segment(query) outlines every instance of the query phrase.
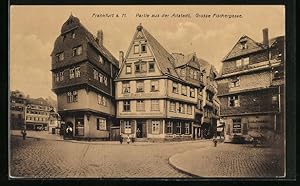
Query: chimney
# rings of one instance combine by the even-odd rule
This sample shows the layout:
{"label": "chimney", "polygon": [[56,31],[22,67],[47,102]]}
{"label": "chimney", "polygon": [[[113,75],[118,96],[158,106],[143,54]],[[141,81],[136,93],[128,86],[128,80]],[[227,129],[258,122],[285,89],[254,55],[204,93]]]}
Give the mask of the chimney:
{"label": "chimney", "polygon": [[97,36],[96,41],[97,41],[99,45],[103,45],[103,32],[104,31],[100,30],[98,31],[97,32]]}
{"label": "chimney", "polygon": [[267,46],[269,46],[269,41],[268,32],[268,28],[266,28],[262,30],[263,32],[263,44]]}
{"label": "chimney", "polygon": [[119,64],[121,65],[123,63],[124,59],[124,52],[123,51],[119,51]]}

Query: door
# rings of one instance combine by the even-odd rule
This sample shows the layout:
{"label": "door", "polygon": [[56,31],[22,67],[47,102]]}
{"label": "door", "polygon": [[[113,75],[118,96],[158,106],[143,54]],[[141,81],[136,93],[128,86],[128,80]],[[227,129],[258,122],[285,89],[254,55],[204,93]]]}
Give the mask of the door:
{"label": "door", "polygon": [[119,141],[120,139],[120,128],[111,128],[111,141]]}
{"label": "door", "polygon": [[143,120],[138,120],[137,122],[136,137],[139,138],[143,138],[145,134],[144,130],[145,126],[144,128],[145,124],[145,121]]}

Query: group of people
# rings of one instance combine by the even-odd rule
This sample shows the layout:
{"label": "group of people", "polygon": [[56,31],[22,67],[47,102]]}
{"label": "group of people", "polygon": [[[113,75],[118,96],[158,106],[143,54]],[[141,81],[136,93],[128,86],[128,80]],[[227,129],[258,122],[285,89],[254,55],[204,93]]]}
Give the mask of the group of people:
{"label": "group of people", "polygon": [[[130,142],[134,143],[134,139],[133,137],[131,141],[129,134],[128,136],[127,134],[126,141],[128,145]],[[123,137],[124,136],[120,135],[120,144],[122,144],[124,139],[123,138]]]}

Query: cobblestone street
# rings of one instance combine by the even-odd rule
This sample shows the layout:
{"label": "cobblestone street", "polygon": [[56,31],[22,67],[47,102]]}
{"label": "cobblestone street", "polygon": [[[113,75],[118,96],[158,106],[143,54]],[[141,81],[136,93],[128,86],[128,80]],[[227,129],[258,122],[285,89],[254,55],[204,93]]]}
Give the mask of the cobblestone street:
{"label": "cobblestone street", "polygon": [[19,137],[12,137],[11,144],[11,175],[18,177],[56,178],[73,177],[161,177],[190,177],[178,171],[168,164],[168,158],[174,154],[197,148],[201,148],[207,146],[209,142],[175,143],[169,143],[147,144],[139,145],[138,143],[130,144],[99,144],[75,143],[62,141],[40,140],[32,138],[28,138],[24,141]]}
{"label": "cobblestone street", "polygon": [[[190,178],[189,174],[185,174],[169,164],[169,159],[175,158],[175,164],[179,159],[175,157],[194,151],[201,154],[196,157],[189,157],[188,162],[183,159],[178,163],[186,162],[185,168],[200,172],[205,176],[209,173],[218,176],[226,175],[231,176],[250,175],[254,176],[263,174],[274,175],[278,175],[278,170],[272,170],[276,167],[279,156],[269,149],[261,148],[254,148],[246,145],[220,144],[215,149],[211,141],[202,141],[167,143],[143,143],[125,144],[121,145],[117,143],[98,143],[59,141],[28,138],[24,141],[21,137],[12,136],[11,141],[11,164],[10,168],[11,176],[30,178],[102,178],[117,178],[122,177],[139,178],[143,177],[164,178]],[[219,172],[226,170],[226,173]],[[270,167],[268,165],[275,165]],[[235,153],[234,157],[232,152]]]}

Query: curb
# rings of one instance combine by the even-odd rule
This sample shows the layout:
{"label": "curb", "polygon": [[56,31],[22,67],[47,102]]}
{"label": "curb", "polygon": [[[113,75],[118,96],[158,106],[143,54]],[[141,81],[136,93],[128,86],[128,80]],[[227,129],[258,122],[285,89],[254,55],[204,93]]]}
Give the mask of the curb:
{"label": "curb", "polygon": [[[192,149],[194,150],[190,150],[179,153],[173,155],[168,158],[168,164],[172,166],[175,169],[180,172],[188,175],[193,177],[200,178],[206,178],[201,176],[200,176],[196,174],[194,174],[190,172],[188,172],[188,171],[172,162],[172,158],[174,158],[174,156],[183,154],[187,152],[198,150],[199,149]],[[206,149],[211,148],[213,147],[208,146],[201,149]]]}

